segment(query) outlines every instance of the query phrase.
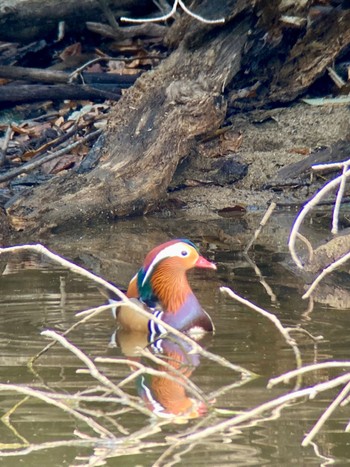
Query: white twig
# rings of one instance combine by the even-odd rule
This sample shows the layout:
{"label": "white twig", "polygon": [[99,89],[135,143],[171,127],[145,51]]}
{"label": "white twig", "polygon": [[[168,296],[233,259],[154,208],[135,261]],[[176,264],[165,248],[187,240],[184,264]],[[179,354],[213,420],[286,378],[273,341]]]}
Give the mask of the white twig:
{"label": "white twig", "polygon": [[297,366],[300,367],[301,365],[301,356],[300,351],[297,345],[295,340],[291,337],[287,329],[283,327],[283,326],[279,319],[273,314],[261,308],[247,300],[241,297],[230,289],[226,287],[221,287],[219,291],[227,293],[231,297],[243,304],[256,311],[262,315],[270,320],[276,327],[282,335],[285,340],[287,344],[291,346],[294,352],[296,358]]}
{"label": "white twig", "polygon": [[347,173],[350,162],[350,161],[348,161],[344,164],[343,168],[343,172],[339,188],[337,193],[336,200],[333,211],[332,229],[331,231],[334,235],[338,233],[339,214],[341,202],[343,197],[344,192],[346,183],[346,173]]}
{"label": "white twig", "polygon": [[[84,422],[89,426],[97,433],[103,437],[108,437],[112,439],[116,439],[114,435],[108,430],[96,422],[91,418],[83,415],[79,412],[71,407],[67,404],[63,402],[58,401],[53,398],[54,394],[45,393],[41,391],[23,386],[12,384],[0,384],[0,391],[14,391],[23,394],[39,399],[50,405],[53,405],[62,410],[72,415],[76,418]],[[68,394],[65,399],[69,399]]]}
{"label": "white twig", "polygon": [[46,330],[41,333],[41,335],[48,337],[57,341],[63,346],[79,358],[87,367],[91,376],[101,383],[107,388],[111,390],[121,398],[121,403],[122,403],[135,409],[148,416],[152,416],[152,412],[146,408],[135,402],[123,391],[99,371],[95,365],[90,358],[79,349],[68,341],[66,338],[58,334],[54,331]]}
{"label": "white twig", "polygon": [[304,299],[309,298],[309,297],[319,283],[325,276],[333,271],[350,259],[350,252],[349,252],[331,264],[323,270],[310,286],[306,293],[301,297]]}
{"label": "white twig", "polygon": [[347,164],[349,165],[350,161],[350,159],[342,162],[330,163],[322,164],[318,164],[311,166],[311,169],[315,171],[320,171],[334,169],[342,169],[346,163]]}
{"label": "white twig", "polygon": [[148,18],[138,18],[138,19],[126,17],[120,17],[120,21],[124,22],[139,23],[156,22],[161,21],[165,21],[169,19],[174,15],[176,11],[178,6],[179,6],[183,9],[185,13],[203,23],[208,24],[221,24],[225,22],[225,18],[221,18],[214,20],[207,19],[199,15],[194,13],[188,9],[182,0],[174,0],[173,6],[169,12],[163,15],[158,17]]}
{"label": "white twig", "polygon": [[350,368],[350,361],[331,361],[329,362],[324,362],[315,364],[311,364],[298,369],[292,370],[277,377],[270,379],[268,383],[267,388],[269,389],[278,384],[282,382],[284,383],[288,383],[290,379],[301,375],[309,372],[316,371],[323,369],[334,368]]}
{"label": "white twig", "polygon": [[321,428],[334,411],[347,396],[350,391],[350,381],[347,384],[329,406],[323,413],[314,426],[311,431],[307,434],[302,443],[303,448],[304,447],[308,446],[315,436],[320,430]]}
{"label": "white twig", "polygon": [[306,245],[308,252],[309,256],[308,260],[310,263],[313,259],[314,255],[314,251],[312,246],[310,242],[305,236],[298,232],[297,234],[297,238],[298,238]]}
{"label": "white twig", "polygon": [[[193,394],[197,398],[208,404],[205,395],[198,386],[194,383],[185,375],[170,365],[169,365],[164,361],[157,358],[157,362],[165,366],[170,370],[168,372],[147,367],[141,363],[133,360],[103,357],[97,357],[94,361],[102,363],[125,364],[138,369],[121,381],[118,385],[119,389],[135,379],[142,374],[148,374],[164,378],[177,383],[185,388],[189,392]],[[151,355],[147,353],[146,356],[150,357]]]}
{"label": "white twig", "polygon": [[310,388],[307,388],[292,392],[262,404],[252,409],[227,420],[220,422],[215,425],[206,428],[200,431],[186,435],[186,434],[173,437],[176,441],[181,440],[187,443],[206,438],[215,433],[222,432],[233,427],[241,424],[246,421],[254,419],[265,412],[302,398],[331,389],[340,385],[349,383],[350,379],[350,374],[346,374],[329,381],[320,383]]}
{"label": "white twig", "polygon": [[269,207],[266,211],[261,221],[252,238],[244,250],[245,255],[246,254],[258,237],[262,229],[265,225],[276,207],[276,203],[272,202]]}
{"label": "white twig", "polygon": [[52,252],[41,244],[35,244],[31,245],[22,245],[10,247],[0,248],[0,254],[5,253],[12,253],[24,251],[35,251],[36,253],[44,255],[52,260],[57,263],[65,267],[71,271],[83,276],[107,288],[116,294],[119,298],[128,300],[127,298],[119,289],[103,279],[98,276],[75,264],[65,259],[59,255]]}
{"label": "white twig", "polygon": [[201,22],[208,24],[218,24],[223,23],[225,22],[225,18],[220,18],[216,20],[211,20],[204,18],[201,16],[194,13],[188,9],[182,0],[179,0],[178,2],[181,8],[190,16],[196,19]]}
{"label": "white twig", "polygon": [[299,268],[303,269],[303,266],[295,250],[295,243],[299,229],[305,217],[319,202],[328,192],[336,188],[341,182],[343,178],[350,176],[350,171],[347,172],[327,183],[303,208],[296,218],[290,234],[289,242],[288,244],[291,256],[294,261]]}

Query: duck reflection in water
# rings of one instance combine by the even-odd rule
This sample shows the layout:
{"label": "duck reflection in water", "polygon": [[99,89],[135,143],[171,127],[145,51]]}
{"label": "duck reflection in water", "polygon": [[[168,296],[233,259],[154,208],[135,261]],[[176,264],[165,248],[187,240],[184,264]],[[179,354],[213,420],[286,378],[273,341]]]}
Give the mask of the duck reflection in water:
{"label": "duck reflection in water", "polygon": [[[200,365],[200,356],[192,351],[191,345],[179,337],[169,334],[165,336],[160,336],[149,344],[147,334],[142,333],[128,332],[120,329],[117,334],[117,341],[124,355],[133,360],[143,363],[147,366],[163,372],[165,375],[143,374],[137,378],[136,385],[138,393],[149,410],[159,417],[168,418],[188,419],[201,417],[207,413],[208,409],[207,403],[198,398],[189,390],[187,378],[190,378],[193,372]],[[147,349],[154,355],[162,360],[166,365],[158,364],[145,357],[140,357],[140,348]],[[130,366],[133,371],[138,368]],[[166,375],[171,376],[170,380]]]}

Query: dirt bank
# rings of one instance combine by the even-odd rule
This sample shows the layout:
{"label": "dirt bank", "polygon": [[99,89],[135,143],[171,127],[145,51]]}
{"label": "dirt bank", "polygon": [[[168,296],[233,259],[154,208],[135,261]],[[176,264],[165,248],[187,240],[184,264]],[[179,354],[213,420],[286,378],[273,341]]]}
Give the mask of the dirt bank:
{"label": "dirt bank", "polygon": [[[242,134],[242,144],[235,156],[236,160],[248,165],[247,175],[233,185],[219,186],[211,184],[199,184],[171,192],[166,207],[174,212],[174,207],[181,207],[181,214],[189,217],[206,216],[213,218],[222,215],[221,210],[239,205],[248,210],[265,209],[269,202],[275,201],[281,204],[304,203],[320,186],[325,179],[314,180],[310,185],[310,171],[304,175],[307,181],[299,184],[295,181],[284,187],[280,181],[277,187],[270,188],[278,178],[278,173],[281,168],[302,160],[308,157],[310,153],[316,152],[321,148],[327,148],[341,140],[348,141],[350,155],[350,112],[348,106],[335,105],[311,106],[301,102],[292,106],[265,111],[255,111],[237,115],[231,118],[234,132]],[[191,169],[183,174],[183,179],[191,179],[192,174]],[[217,142],[217,152],[221,151]],[[211,156],[216,152],[211,148]]]}

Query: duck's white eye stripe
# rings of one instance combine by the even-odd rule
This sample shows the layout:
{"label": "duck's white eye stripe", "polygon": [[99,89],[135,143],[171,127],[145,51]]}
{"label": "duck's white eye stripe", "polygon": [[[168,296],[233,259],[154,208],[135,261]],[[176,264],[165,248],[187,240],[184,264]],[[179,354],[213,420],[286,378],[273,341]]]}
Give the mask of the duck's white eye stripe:
{"label": "duck's white eye stripe", "polygon": [[180,242],[181,243],[176,243],[167,247],[159,252],[149,266],[146,274],[142,282],[142,286],[144,285],[151,274],[153,270],[157,263],[164,259],[168,257],[175,257],[173,256],[184,257],[183,252],[187,252],[188,255],[190,246]]}

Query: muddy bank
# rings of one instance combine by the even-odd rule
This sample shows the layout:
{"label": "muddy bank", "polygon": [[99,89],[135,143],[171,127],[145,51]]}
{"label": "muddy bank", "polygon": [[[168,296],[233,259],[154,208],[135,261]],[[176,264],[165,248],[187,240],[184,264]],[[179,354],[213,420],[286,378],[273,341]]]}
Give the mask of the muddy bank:
{"label": "muddy bank", "polygon": [[[233,132],[242,134],[242,144],[236,154],[231,156],[241,163],[249,165],[246,176],[231,185],[222,186],[198,183],[197,186],[183,188],[170,193],[167,205],[169,212],[174,212],[179,205],[182,215],[191,217],[202,216],[214,218],[224,214],[220,210],[238,205],[248,210],[265,210],[269,202],[274,201],[281,205],[288,204],[296,209],[310,197],[324,182],[323,176],[310,182],[310,170],[305,171],[301,180],[299,173],[297,179],[283,185],[279,180],[279,172],[282,168],[303,160],[307,162],[310,153],[316,153],[322,148],[328,148],[338,142],[343,140],[350,150],[350,112],[348,106],[325,105],[316,107],[301,102],[289,107],[273,109],[268,111],[260,110],[237,115],[231,118]],[[199,177],[198,171],[194,173],[191,166],[182,174],[183,182]],[[220,153],[220,144],[218,140],[216,152],[211,146],[208,157]],[[195,159],[198,153],[193,153],[190,158]]]}

